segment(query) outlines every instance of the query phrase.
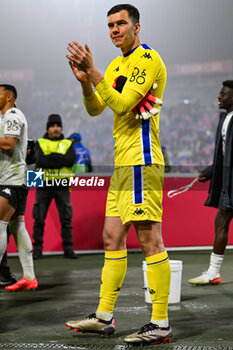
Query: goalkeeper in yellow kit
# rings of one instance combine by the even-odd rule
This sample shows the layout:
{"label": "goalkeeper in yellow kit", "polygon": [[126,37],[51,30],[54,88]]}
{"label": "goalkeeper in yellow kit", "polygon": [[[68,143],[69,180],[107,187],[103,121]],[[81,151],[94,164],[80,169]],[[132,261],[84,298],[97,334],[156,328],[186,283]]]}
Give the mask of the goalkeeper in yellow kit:
{"label": "goalkeeper in yellow kit", "polygon": [[100,292],[100,300],[96,312],[83,320],[66,321],[67,328],[85,332],[94,332],[104,336],[111,335],[115,330],[113,315],[114,306],[125,276],[127,267],[127,258],[126,237],[131,225],[134,225],[140,245],[147,263],[147,274],[152,303],[152,313],[150,321],[137,332],[126,337],[124,341],[128,343],[146,344],[170,342],[172,338],[172,333],[168,318],[168,300],[170,285],[170,266],[168,256],[163,243],[161,229],[162,207],[162,195],[164,168],[164,162],[159,139],[159,110],[154,109],[154,104],[161,105],[161,101],[166,82],[166,68],[159,54],[148,46],[141,43],[139,37],[140,28],[138,11],[133,5],[124,4],[115,6],[107,12],[110,38],[115,46],[121,49],[122,55],[113,60],[107,69],[104,78],[94,64],[91,50],[87,45],[83,46],[76,41],[69,43],[67,56],[71,69],[82,87],[84,103],[88,112],[92,116],[98,115],[108,106],[114,111],[113,135],[115,139],[115,168],[108,193],[106,208],[106,215],[103,233],[105,256]]}

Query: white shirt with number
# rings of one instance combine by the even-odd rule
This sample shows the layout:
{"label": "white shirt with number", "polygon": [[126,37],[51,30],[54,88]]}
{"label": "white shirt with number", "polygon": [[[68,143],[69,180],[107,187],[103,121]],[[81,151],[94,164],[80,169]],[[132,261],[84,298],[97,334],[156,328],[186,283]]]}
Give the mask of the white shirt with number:
{"label": "white shirt with number", "polygon": [[15,145],[14,149],[12,153],[8,153],[0,149],[0,185],[11,185],[20,186],[26,184],[26,161],[25,163],[27,149],[28,127],[26,119],[23,113],[19,109],[15,108],[10,108],[12,109],[7,110],[5,114],[1,115],[0,124],[0,137],[8,136],[15,137],[19,140]]}

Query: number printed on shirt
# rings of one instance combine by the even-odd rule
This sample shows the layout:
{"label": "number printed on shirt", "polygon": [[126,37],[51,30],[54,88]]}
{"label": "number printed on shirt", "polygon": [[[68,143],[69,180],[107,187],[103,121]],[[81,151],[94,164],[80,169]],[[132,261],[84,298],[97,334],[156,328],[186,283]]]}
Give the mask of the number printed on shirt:
{"label": "number printed on shirt", "polygon": [[145,83],[146,69],[144,69],[141,71],[138,69],[140,68],[134,67],[134,69],[130,78],[129,81],[132,82],[137,81],[135,82],[139,84],[140,85],[141,85]]}

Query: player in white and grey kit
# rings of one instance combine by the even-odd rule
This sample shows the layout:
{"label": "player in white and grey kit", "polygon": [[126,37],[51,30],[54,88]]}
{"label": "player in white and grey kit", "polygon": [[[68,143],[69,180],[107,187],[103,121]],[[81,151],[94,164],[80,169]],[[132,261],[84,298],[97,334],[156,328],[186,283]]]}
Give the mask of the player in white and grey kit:
{"label": "player in white and grey kit", "polygon": [[27,134],[27,122],[23,113],[15,107],[15,101],[17,97],[17,92],[14,86],[6,84],[0,84],[0,109],[1,113],[0,126],[0,262],[7,247],[7,226],[9,223],[9,231],[13,234],[16,244],[23,270],[23,278],[14,284],[4,288],[9,291],[13,291],[27,289],[35,289],[39,286],[36,278],[35,278],[32,255],[32,245],[31,240],[25,226],[24,219],[24,215],[26,204],[27,195],[26,180],[26,168]]}

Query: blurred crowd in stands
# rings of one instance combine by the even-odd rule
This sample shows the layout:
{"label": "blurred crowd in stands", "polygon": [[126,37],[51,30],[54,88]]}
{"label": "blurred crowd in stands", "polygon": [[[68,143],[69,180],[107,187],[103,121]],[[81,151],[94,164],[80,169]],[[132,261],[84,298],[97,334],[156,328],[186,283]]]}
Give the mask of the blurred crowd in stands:
{"label": "blurred crowd in stands", "polygon": [[[182,86],[178,88],[170,86],[164,97],[164,106],[162,107],[160,119],[160,136],[161,144],[166,146],[173,172],[195,172],[212,163],[216,127],[219,113],[217,103],[218,91],[215,84],[203,88],[197,87],[193,87],[188,93],[186,88]],[[91,118],[87,113],[83,105],[81,91],[77,88],[66,86],[33,87],[29,85],[28,86],[18,87],[20,97],[18,102],[20,107],[25,113],[29,122],[29,137],[32,139],[38,139],[44,132],[44,126],[47,116],[51,113],[57,113],[61,115],[64,121],[64,133],[66,137],[75,131],[82,135],[82,139],[85,145],[91,152],[92,163],[94,171],[102,166],[106,171],[113,166],[114,158],[113,150],[114,141],[112,134],[113,117],[110,110],[107,108],[101,116]],[[175,95],[172,91],[176,91]],[[31,96],[30,100],[27,96]]]}
{"label": "blurred crowd in stands", "polygon": [[192,172],[197,171],[211,164],[213,156],[215,134],[218,117],[218,112],[216,106],[203,106],[198,106],[191,103],[186,104],[180,103],[179,105],[164,108],[161,114],[160,129],[160,138],[162,143],[165,144],[168,150],[170,161],[174,171],[187,172]]}

